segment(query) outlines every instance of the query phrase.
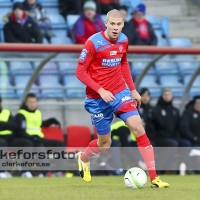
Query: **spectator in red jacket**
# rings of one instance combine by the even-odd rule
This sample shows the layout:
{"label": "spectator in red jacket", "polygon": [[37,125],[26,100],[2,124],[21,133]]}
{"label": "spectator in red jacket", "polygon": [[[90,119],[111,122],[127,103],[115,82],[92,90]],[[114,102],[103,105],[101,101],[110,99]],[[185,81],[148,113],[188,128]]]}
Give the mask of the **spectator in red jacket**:
{"label": "spectator in red jacket", "polygon": [[157,45],[157,38],[155,34],[152,26],[145,18],[146,6],[143,4],[139,4],[136,8],[133,13],[132,18],[129,22],[130,28],[134,28],[133,29],[132,31],[136,30],[138,32],[140,41],[139,40],[140,45]]}
{"label": "spectator in red jacket", "polygon": [[110,10],[115,9],[119,10],[119,0],[98,0],[99,4],[100,4],[101,14],[107,14]]}
{"label": "spectator in red jacket", "polygon": [[96,6],[95,2],[91,1],[86,1],[83,7],[84,12],[83,13],[79,18],[75,24],[73,30],[74,35],[76,44],[84,44],[89,37],[98,32],[104,30],[105,27],[103,22],[101,18],[97,13],[96,15]]}

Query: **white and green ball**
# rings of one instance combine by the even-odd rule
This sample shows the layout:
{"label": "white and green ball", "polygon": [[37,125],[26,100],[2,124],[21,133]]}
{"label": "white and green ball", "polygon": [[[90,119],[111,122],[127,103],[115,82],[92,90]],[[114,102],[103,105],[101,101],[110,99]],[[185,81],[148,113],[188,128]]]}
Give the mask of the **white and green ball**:
{"label": "white and green ball", "polygon": [[124,177],[124,181],[126,186],[130,188],[139,189],[143,188],[146,185],[147,181],[147,176],[145,172],[142,169],[135,167],[134,168],[130,168],[126,173]]}

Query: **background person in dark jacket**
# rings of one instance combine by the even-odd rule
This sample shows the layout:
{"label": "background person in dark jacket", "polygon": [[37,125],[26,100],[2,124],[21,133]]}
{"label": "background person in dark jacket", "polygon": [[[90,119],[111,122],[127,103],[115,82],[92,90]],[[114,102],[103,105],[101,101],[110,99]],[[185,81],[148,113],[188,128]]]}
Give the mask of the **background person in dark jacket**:
{"label": "background person in dark jacket", "polygon": [[16,2],[13,7],[13,11],[9,17],[8,22],[5,24],[4,29],[4,34],[5,42],[14,43],[42,43],[42,36],[39,29],[37,25],[24,11],[23,4],[19,2]]}
{"label": "background person in dark jacket", "polygon": [[200,146],[200,96],[195,96],[191,102],[187,105],[185,110],[182,116],[180,126],[180,130],[182,137],[190,141],[191,145],[194,146]]}
{"label": "background person in dark jacket", "polygon": [[122,31],[128,38],[130,46],[131,45],[140,45],[141,43],[140,44],[140,39],[138,34],[134,28],[133,24],[126,21],[127,17],[127,13],[128,15],[127,10],[128,10],[127,6],[123,5],[125,6],[120,6],[119,10],[122,14],[124,22],[124,27],[123,27]]}
{"label": "background person in dark jacket", "polygon": [[[26,145],[28,146],[26,147],[37,147],[41,148],[42,153],[45,149],[44,147],[65,147],[65,143],[61,141],[52,140],[48,140],[44,139],[44,135],[41,130],[42,125],[43,126],[49,126],[54,124],[55,125],[60,126],[60,124],[55,118],[51,118],[47,120],[43,121],[41,112],[37,107],[37,103],[38,103],[36,95],[32,93],[29,93],[26,97],[25,103],[18,112],[18,113],[15,118],[16,120],[16,125],[17,127],[16,132],[16,136],[19,140],[23,139],[27,141]],[[47,176],[52,176],[52,174],[47,172]],[[61,174],[60,172],[57,174]]]}
{"label": "background person in dark jacket", "polygon": [[37,2],[37,0],[26,0],[23,2],[24,10],[28,11],[33,20],[36,22],[43,36],[43,37],[47,38],[48,41],[50,41],[51,37],[55,36],[54,35],[51,31],[50,29],[51,27],[51,22],[47,14],[45,9],[42,5]]}
{"label": "background person in dark jacket", "polygon": [[[175,155],[178,147],[190,147],[190,144],[188,140],[181,138],[179,132],[179,128],[180,118],[178,109],[172,105],[173,96],[170,88],[164,88],[162,92],[162,96],[159,99],[154,109],[153,108],[152,116],[157,134],[156,138],[154,139],[156,147],[175,147],[173,148],[167,148],[161,149],[160,153],[159,151],[160,157],[160,161],[157,163],[161,166],[159,168],[171,169],[172,164],[175,158]],[[182,160],[183,161],[187,162],[188,157],[185,156],[185,149],[180,149],[184,151],[180,152]],[[167,158],[163,161],[162,158]]]}
{"label": "background person in dark jacket", "polygon": [[[145,19],[145,16],[146,8],[144,4],[139,4],[136,8],[132,14],[132,18],[129,22],[130,26],[132,32],[136,30],[139,36],[140,41],[137,42],[141,44],[139,45],[157,45],[157,38],[155,34],[151,24]],[[131,40],[130,43],[131,44],[132,44]]]}
{"label": "background person in dark jacket", "polygon": [[151,98],[150,95],[150,90],[149,92],[148,88],[141,88],[140,92],[141,98],[141,105],[139,109],[138,110],[140,114],[141,118],[147,134],[153,145],[154,147],[154,140],[156,137],[156,132],[153,121],[152,120],[152,116],[153,106],[150,105]]}

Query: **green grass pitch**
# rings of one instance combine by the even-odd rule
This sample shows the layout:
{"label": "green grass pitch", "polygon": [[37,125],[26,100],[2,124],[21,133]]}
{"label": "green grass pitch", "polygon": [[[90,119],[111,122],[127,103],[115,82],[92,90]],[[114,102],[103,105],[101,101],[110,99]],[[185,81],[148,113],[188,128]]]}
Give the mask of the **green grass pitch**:
{"label": "green grass pitch", "polygon": [[192,175],[183,177],[179,176],[162,176],[162,179],[170,183],[170,188],[166,189],[151,189],[149,186],[149,181],[145,188],[141,189],[129,189],[125,187],[122,176],[118,177],[111,176],[97,177],[91,177],[93,178],[91,183],[85,183],[80,177],[66,178],[42,178],[24,179],[20,178],[4,179],[0,179],[0,200],[200,200],[200,176],[193,176]]}

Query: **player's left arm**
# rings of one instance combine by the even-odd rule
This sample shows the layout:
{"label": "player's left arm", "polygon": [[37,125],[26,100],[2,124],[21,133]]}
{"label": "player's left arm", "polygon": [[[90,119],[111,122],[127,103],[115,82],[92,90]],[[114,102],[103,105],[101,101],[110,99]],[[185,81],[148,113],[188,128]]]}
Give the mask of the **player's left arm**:
{"label": "player's left arm", "polygon": [[123,58],[122,56],[121,67],[122,75],[131,92],[131,94],[135,101],[136,106],[139,108],[141,104],[141,97],[137,91],[135,86],[134,83],[134,82],[131,75],[130,68],[127,58],[127,53],[124,53]]}

